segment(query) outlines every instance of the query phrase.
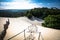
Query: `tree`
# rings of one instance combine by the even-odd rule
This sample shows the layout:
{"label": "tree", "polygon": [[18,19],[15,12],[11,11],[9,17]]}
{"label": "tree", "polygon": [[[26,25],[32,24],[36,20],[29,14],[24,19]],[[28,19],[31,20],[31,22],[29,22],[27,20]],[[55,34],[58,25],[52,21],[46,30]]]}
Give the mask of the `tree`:
{"label": "tree", "polygon": [[60,15],[47,15],[49,16],[45,17],[44,21],[45,19],[45,21],[42,25],[46,27],[54,28],[59,29],[60,29],[60,18],[59,17]]}

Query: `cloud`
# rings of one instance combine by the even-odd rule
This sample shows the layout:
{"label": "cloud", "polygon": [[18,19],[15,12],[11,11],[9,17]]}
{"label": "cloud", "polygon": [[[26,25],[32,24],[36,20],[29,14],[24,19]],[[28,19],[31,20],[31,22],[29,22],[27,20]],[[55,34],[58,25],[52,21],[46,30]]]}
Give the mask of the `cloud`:
{"label": "cloud", "polygon": [[1,4],[0,9],[31,9],[36,7],[40,7],[38,5],[34,3],[30,3],[26,1],[16,2],[18,1],[14,2],[0,2]]}
{"label": "cloud", "polygon": [[[0,2],[0,9],[32,9],[32,8],[37,8],[37,7],[60,7],[60,5],[59,5],[60,3],[58,2],[58,0],[56,0],[57,2],[54,1],[54,0],[50,0],[48,1],[48,0],[11,0],[11,2]],[[50,2],[50,1],[52,1]],[[54,1],[54,2],[53,1]]]}

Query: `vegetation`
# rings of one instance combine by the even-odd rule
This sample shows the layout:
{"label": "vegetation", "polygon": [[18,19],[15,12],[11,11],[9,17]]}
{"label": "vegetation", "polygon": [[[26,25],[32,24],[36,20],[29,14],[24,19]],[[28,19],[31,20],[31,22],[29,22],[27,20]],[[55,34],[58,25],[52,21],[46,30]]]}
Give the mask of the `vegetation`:
{"label": "vegetation", "polygon": [[60,15],[49,15],[44,19],[45,21],[46,22],[42,23],[43,26],[53,28],[60,29]]}
{"label": "vegetation", "polygon": [[0,12],[0,17],[19,17],[24,15],[24,13],[22,12]]}
{"label": "vegetation", "polygon": [[30,10],[26,12],[27,17],[30,18],[31,18],[32,16],[37,17],[41,19],[45,19],[43,20],[46,22],[42,23],[42,26],[52,28],[60,29],[60,9],[54,8],[46,8],[42,7],[44,8],[35,8]]}

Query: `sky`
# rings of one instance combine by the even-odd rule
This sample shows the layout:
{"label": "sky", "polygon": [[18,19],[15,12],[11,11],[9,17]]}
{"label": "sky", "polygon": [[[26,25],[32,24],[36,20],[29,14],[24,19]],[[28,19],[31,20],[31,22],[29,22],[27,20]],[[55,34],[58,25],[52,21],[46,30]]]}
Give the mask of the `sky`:
{"label": "sky", "polygon": [[51,7],[55,7],[60,8],[60,0],[0,0],[0,10],[3,9],[29,9],[41,7],[46,7],[50,8]]}

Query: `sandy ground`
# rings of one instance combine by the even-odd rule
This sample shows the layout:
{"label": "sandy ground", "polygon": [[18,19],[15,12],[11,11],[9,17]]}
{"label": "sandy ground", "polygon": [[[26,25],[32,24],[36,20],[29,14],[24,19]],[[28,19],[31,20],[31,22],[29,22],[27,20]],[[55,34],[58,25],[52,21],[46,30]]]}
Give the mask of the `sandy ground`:
{"label": "sandy ground", "polygon": [[[38,31],[35,33],[33,35],[35,38],[35,40],[39,40],[37,39],[39,35],[39,33],[37,32],[41,32],[40,36],[41,35],[40,39],[43,40],[60,40],[60,30],[53,29],[49,28],[42,27],[41,24],[43,21],[43,20],[36,18],[33,19],[33,21],[28,19],[27,17],[20,17],[18,18],[10,18],[9,17],[10,23],[9,27],[7,31],[7,33],[4,39],[5,40],[7,40],[13,36],[17,34],[25,29],[26,29],[26,33],[25,31],[26,35],[26,38],[28,38],[28,37],[30,34],[31,33],[27,31],[30,31],[26,28],[28,28],[28,26],[32,25],[32,24],[36,26]],[[6,21],[8,18],[4,18],[0,17],[0,35],[3,30],[3,27],[6,22]],[[24,32],[11,39],[12,40],[23,40],[24,38]],[[27,39],[27,40],[28,40],[29,39]]]}

